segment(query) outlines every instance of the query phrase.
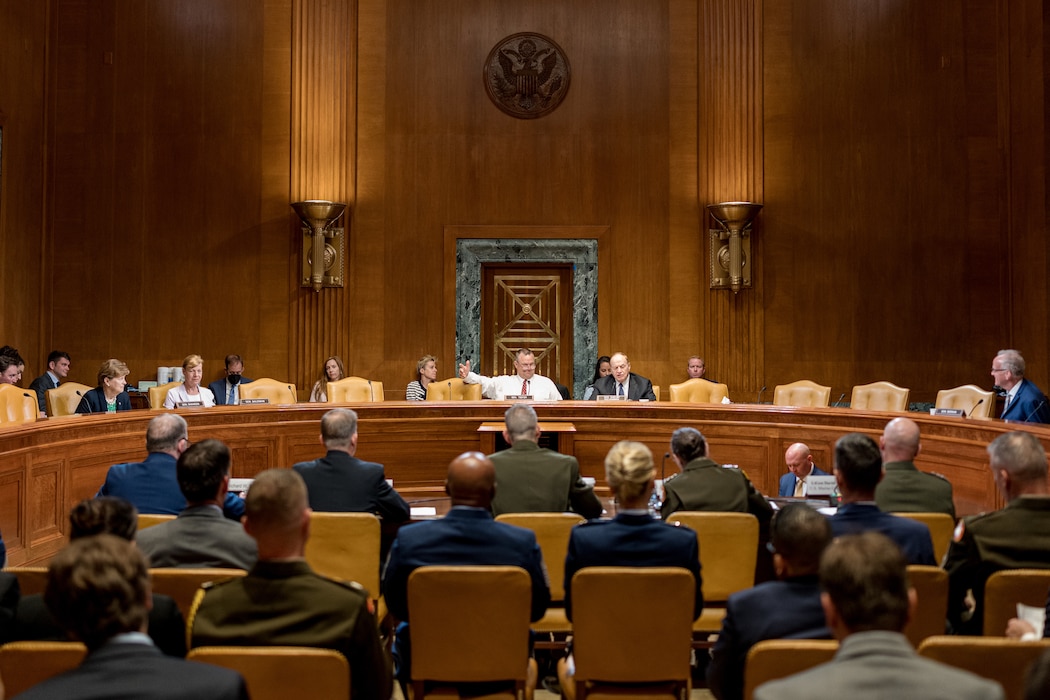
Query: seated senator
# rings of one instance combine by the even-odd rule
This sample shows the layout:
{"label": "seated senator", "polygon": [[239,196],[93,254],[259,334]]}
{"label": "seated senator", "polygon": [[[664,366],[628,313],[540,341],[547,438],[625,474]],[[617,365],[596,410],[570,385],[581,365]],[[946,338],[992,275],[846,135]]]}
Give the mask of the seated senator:
{"label": "seated senator", "polygon": [[170,389],[164,402],[164,407],[169,409],[176,408],[179,404],[199,402],[205,407],[211,407],[216,405],[214,396],[210,389],[201,386],[203,374],[203,360],[198,354],[191,354],[184,359],[182,366],[184,374],[184,379],[183,383]]}
{"label": "seated senator", "polygon": [[321,377],[314,385],[309,398],[309,402],[327,402],[327,383],[334,382],[345,378],[346,374],[343,362],[339,356],[330,356],[325,362],[322,370]]}
{"label": "seated senator", "polygon": [[109,359],[102,363],[97,375],[98,387],[85,392],[76,410],[77,414],[102,413],[113,413],[119,411],[126,411],[132,408],[129,394],[125,390],[129,369],[126,364],[116,359]]}
{"label": "seated senator", "polygon": [[596,400],[598,395],[608,395],[624,397],[628,400],[642,400],[655,401],[656,397],[650,380],[642,376],[632,373],[629,358],[623,353],[618,352],[613,354],[610,361],[611,374],[601,378],[594,382],[593,386],[594,392],[589,396],[589,400]]}

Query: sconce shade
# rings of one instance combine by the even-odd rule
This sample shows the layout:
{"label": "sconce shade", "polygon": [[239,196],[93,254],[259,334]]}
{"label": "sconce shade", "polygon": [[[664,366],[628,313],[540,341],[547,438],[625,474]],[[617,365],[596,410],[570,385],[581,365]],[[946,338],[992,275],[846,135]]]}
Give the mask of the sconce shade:
{"label": "sconce shade", "polygon": [[337,220],[345,212],[346,203],[338,203],[325,200],[308,200],[290,204],[305,225],[309,226],[313,230],[326,228]]}
{"label": "sconce shade", "polygon": [[725,202],[706,206],[714,219],[728,231],[741,230],[747,227],[764,205],[748,202]]}

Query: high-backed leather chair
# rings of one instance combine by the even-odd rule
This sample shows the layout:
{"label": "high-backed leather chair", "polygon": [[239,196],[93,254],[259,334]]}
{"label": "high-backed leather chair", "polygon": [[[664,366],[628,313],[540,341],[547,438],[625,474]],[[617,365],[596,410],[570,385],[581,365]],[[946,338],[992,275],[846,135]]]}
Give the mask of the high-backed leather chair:
{"label": "high-backed leather chair", "polygon": [[946,571],[936,566],[908,565],[907,570],[909,583],[916,591],[918,602],[914,616],[904,629],[904,633],[915,648],[927,637],[945,634],[948,605],[948,575]]}
{"label": "high-backed leather chair", "polygon": [[983,609],[983,631],[984,635],[1003,636],[1009,619],[1017,617],[1016,606],[1019,602],[1029,606],[1041,608],[1045,605],[1050,587],[1050,570],[1032,569],[1016,569],[999,571],[991,575],[986,582],[983,602],[979,612]]}
{"label": "high-backed leather chair", "polygon": [[169,390],[181,384],[183,382],[169,382],[169,383],[149,388],[148,395],[150,406],[152,410],[159,410],[164,408],[164,404]]}
{"label": "high-backed leather chair", "polygon": [[744,700],[752,700],[756,688],[765,683],[787,677],[832,660],[838,649],[838,642],[834,640],[765,640],[757,643],[749,650],[745,665],[744,688]]}
{"label": "high-backed leather chair", "polygon": [[728,398],[728,385],[713,382],[700,378],[694,378],[678,384],[669,385],[669,402],[702,403],[721,403],[723,399]]}
{"label": "high-backed leather chair", "polygon": [[934,549],[935,561],[942,562],[952,540],[956,523],[954,519],[946,513],[908,512],[896,512],[892,514],[925,523],[929,529]]}
{"label": "high-backed leather chair", "polygon": [[20,593],[22,597],[35,594],[42,594],[46,586],[47,578],[47,567],[41,566],[22,566],[18,567],[6,567],[4,571],[15,575],[18,580],[19,584]]}
{"label": "high-backed leather chair", "polygon": [[881,381],[869,384],[853,386],[850,404],[851,408],[879,411],[887,411],[906,412],[910,390],[895,385],[886,381]]}
{"label": "high-backed leather chair", "polygon": [[45,398],[48,417],[54,417],[66,416],[74,414],[85,392],[91,390],[89,386],[74,382],[64,382],[56,388],[50,389],[45,392]]}
{"label": "high-backed leather chair", "polygon": [[13,697],[42,682],[80,665],[87,653],[86,646],[78,642],[52,641],[21,641],[4,644],[0,649],[0,674],[7,697]]}
{"label": "high-backed leather chair", "polygon": [[356,403],[379,402],[384,400],[383,382],[357,377],[348,377],[334,382],[329,382],[327,386],[327,399],[329,403]]}
{"label": "high-backed leather chair", "polygon": [[39,413],[38,399],[35,391],[21,388],[12,384],[0,384],[0,424],[7,425],[21,424],[36,421]]}
{"label": "high-backed leather chair", "polygon": [[482,384],[467,384],[457,377],[429,383],[427,387],[426,400],[431,401],[463,400],[472,401],[482,401]]}
{"label": "high-backed leather chair", "polygon": [[1021,700],[1024,696],[1026,669],[1045,651],[1050,648],[1050,640],[1045,639],[1037,641],[1025,642],[999,637],[934,636],[926,639],[918,648],[919,655],[975,674],[997,682],[1003,687],[1005,697],[1009,700]]}
{"label": "high-backed leather chair", "polygon": [[829,407],[831,387],[821,385],[809,380],[799,380],[788,384],[774,386],[773,404],[777,406],[802,407]]}
{"label": "high-backed leather chair", "polygon": [[975,385],[961,385],[951,389],[940,390],[936,396],[935,408],[944,408],[961,409],[965,411],[967,416],[972,418],[989,419],[994,417],[995,403],[995,393],[991,391],[986,391]]}
{"label": "high-backed leather chair", "polygon": [[245,680],[249,696],[254,700],[285,700],[289,698],[318,699],[342,699],[350,697],[350,678],[348,662],[339,651],[318,648],[273,646],[265,647],[241,646],[234,647],[218,646],[205,646],[190,650],[187,659],[207,663],[237,671]]}
{"label": "high-backed leather chair", "polygon": [[294,385],[286,382],[282,382],[271,378],[261,378],[239,386],[240,400],[266,398],[270,404],[295,404],[297,399],[297,393]]}
{"label": "high-backed leather chair", "polygon": [[203,583],[222,580],[246,575],[246,571],[240,569],[226,568],[151,568],[150,573],[153,593],[159,593],[172,597],[185,618],[189,621],[189,613],[197,593]]}
{"label": "high-backed leather chair", "polygon": [[379,598],[380,590],[380,564],[381,530],[379,519],[373,513],[313,512],[311,516],[310,534],[305,551],[305,559],[315,571],[329,577],[358,583],[367,589],[373,599]]}

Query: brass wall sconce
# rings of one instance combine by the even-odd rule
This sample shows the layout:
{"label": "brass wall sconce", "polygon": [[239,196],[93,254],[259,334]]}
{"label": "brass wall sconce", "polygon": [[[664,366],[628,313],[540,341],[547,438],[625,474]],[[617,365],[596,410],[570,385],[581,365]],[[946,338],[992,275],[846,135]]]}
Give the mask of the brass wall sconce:
{"label": "brass wall sconce", "polygon": [[323,200],[308,200],[290,204],[302,222],[304,235],[302,248],[301,287],[311,287],[318,292],[324,287],[343,287],[343,279],[345,248],[344,227],[334,228],[333,224],[344,214],[347,204]]}
{"label": "brass wall sconce", "polygon": [[707,210],[722,229],[709,229],[709,252],[711,278],[710,289],[731,289],[735,295],[743,287],[752,287],[751,242],[752,221],[764,205],[748,202],[724,202],[707,206]]}

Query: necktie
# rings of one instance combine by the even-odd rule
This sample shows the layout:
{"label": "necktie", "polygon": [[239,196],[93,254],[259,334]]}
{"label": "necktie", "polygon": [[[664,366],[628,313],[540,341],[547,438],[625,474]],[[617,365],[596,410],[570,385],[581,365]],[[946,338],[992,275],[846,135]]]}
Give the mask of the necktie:
{"label": "necktie", "polygon": [[618,390],[617,395],[620,396],[624,396],[624,388],[622,383],[618,384]]}
{"label": "necktie", "polygon": [[796,477],[796,481],[794,493],[794,497],[800,497],[804,496],[804,480],[800,478]]}
{"label": "necktie", "polygon": [[230,385],[230,387],[227,399],[227,405],[234,405],[236,402],[236,385]]}
{"label": "necktie", "polygon": [[528,380],[523,380],[522,388],[521,393],[523,396],[528,395]]}

